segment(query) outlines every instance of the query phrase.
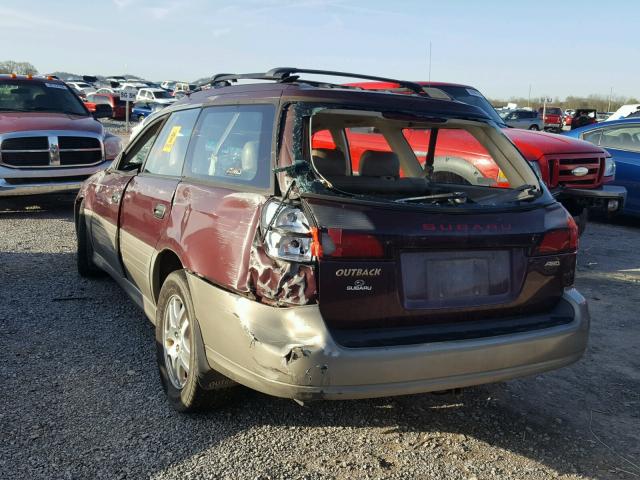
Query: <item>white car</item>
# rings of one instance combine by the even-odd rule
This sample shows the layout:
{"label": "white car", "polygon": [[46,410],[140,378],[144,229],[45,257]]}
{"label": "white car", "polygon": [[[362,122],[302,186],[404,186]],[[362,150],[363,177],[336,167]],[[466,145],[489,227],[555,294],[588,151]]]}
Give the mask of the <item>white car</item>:
{"label": "white car", "polygon": [[632,113],[634,113],[640,109],[640,104],[627,104],[629,105],[624,105],[606,119],[606,121],[611,121],[620,119],[625,118]]}
{"label": "white car", "polygon": [[136,101],[151,101],[162,104],[170,104],[175,102],[177,100],[169,92],[163,89],[159,88],[141,88],[138,92],[136,97]]}
{"label": "white car", "polygon": [[97,92],[94,93],[101,94],[105,94],[118,95],[119,93],[119,89],[116,89],[108,87],[102,87],[95,91]]}
{"label": "white car", "polygon": [[93,86],[88,83],[79,81],[73,81],[69,82],[66,82],[69,86],[77,92],[82,93],[86,95],[87,94],[94,93],[96,90]]}
{"label": "white car", "polygon": [[135,81],[131,82],[125,82],[121,83],[119,88],[123,90],[128,89],[130,90],[133,89],[137,91],[143,88],[147,88],[148,86],[146,83]]}
{"label": "white car", "polygon": [[177,82],[178,81],[167,80],[162,82],[161,82],[160,86],[164,89],[166,90],[173,91]]}

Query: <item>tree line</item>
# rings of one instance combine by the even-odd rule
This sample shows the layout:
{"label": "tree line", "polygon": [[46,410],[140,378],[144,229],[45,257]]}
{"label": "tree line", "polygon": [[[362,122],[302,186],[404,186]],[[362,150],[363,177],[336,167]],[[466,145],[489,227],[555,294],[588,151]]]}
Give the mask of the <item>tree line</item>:
{"label": "tree line", "polygon": [[[547,105],[557,106],[563,109],[592,108],[600,112],[614,112],[623,105],[628,104],[636,104],[640,103],[638,99],[634,97],[628,97],[617,95],[610,97],[608,95],[592,94],[585,97],[577,96],[567,96],[563,101],[556,97]],[[507,100],[499,99],[488,99],[494,107],[502,107],[507,105],[507,103],[516,103],[520,108],[529,107],[536,109],[542,106],[542,102],[537,99],[531,99],[531,103],[527,97],[511,97]]]}
{"label": "tree line", "polygon": [[28,62],[19,62],[11,60],[7,60],[5,61],[0,61],[0,74],[7,74],[14,73],[22,75],[34,75],[38,73],[38,71],[35,66]]}

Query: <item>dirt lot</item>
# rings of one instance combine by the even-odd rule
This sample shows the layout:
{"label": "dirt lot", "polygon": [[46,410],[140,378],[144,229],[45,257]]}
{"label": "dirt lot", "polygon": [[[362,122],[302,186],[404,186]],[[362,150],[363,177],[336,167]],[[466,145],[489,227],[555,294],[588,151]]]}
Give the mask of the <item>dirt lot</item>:
{"label": "dirt lot", "polygon": [[584,359],[570,367],[542,376],[466,390],[462,394],[426,395],[365,401],[315,403],[304,407],[239,388],[236,402],[224,410],[192,416],[177,415],[167,405],[157,377],[152,326],[110,279],[85,280],[76,276],[74,260],[75,241],[70,197],[54,197],[49,199],[0,201],[0,327],[2,331],[0,373],[4,389],[0,404],[0,478],[79,478],[442,478],[465,479],[502,478],[531,479],[556,478],[597,478],[628,479],[640,477],[640,314],[640,224],[591,224],[582,240],[577,285],[589,300],[593,321],[590,347]]}

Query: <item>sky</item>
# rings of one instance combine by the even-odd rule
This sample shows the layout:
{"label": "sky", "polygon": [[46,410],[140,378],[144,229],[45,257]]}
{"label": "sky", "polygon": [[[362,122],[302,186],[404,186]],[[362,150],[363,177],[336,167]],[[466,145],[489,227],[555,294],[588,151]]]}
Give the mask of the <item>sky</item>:
{"label": "sky", "polygon": [[638,30],[640,3],[633,0],[494,1],[302,0],[96,0],[92,1],[0,0],[0,60],[30,61],[40,72],[65,71],[81,74],[117,75],[126,72],[157,81],[168,79],[190,81],[221,72],[262,72],[279,65],[355,72],[413,80],[429,80],[429,48],[431,43],[431,80],[471,84],[491,98],[527,97],[531,87],[531,97],[602,94],[640,97],[640,36]]}

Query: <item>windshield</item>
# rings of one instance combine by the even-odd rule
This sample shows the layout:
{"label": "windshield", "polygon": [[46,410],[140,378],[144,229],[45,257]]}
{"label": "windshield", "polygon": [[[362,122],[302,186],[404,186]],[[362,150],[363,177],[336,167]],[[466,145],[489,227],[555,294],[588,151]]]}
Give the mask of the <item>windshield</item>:
{"label": "windshield", "polygon": [[41,82],[29,81],[25,82],[15,81],[2,81],[0,85],[0,111],[37,112],[53,112],[84,116],[89,116],[80,99],[63,84],[55,82]]}
{"label": "windshield", "polygon": [[483,111],[494,121],[501,126],[505,126],[504,122],[493,107],[483,95],[477,90],[473,88],[460,86],[439,85],[434,88],[436,88],[443,91],[456,100],[478,107]]}
{"label": "windshield", "polygon": [[541,194],[541,187],[537,178],[526,161],[500,130],[484,122],[447,118],[429,119],[402,113],[327,108],[319,111],[311,117],[310,159],[316,173],[333,188],[343,193],[387,198],[396,202],[464,204],[484,206],[533,200]]}

